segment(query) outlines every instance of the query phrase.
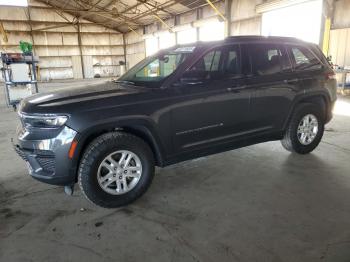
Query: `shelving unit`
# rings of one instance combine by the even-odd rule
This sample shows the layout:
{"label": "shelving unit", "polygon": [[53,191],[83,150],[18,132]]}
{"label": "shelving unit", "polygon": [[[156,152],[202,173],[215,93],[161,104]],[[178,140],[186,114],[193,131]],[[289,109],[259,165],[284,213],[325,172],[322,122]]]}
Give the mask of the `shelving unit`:
{"label": "shelving unit", "polygon": [[[32,94],[34,85],[34,92],[38,94],[38,88],[36,74],[36,65],[38,62],[38,58],[31,53],[26,54],[20,53],[1,53],[2,66],[1,70],[5,85],[5,89],[6,101],[7,106],[11,106],[15,109],[20,100]],[[15,66],[23,64],[24,66],[19,68]],[[29,67],[27,70],[22,70],[27,68],[25,66]],[[30,85],[30,89],[28,89],[27,85]]]}
{"label": "shelving unit", "polygon": [[339,69],[335,69],[335,71],[337,75],[338,88],[338,92],[342,94],[349,94],[350,90],[350,84],[349,79],[350,73],[350,69],[338,68]]}

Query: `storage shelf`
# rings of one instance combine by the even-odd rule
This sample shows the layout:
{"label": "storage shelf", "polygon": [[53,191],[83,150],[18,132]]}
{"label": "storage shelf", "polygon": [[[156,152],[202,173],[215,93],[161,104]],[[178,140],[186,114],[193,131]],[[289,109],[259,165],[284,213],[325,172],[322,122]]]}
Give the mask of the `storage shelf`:
{"label": "storage shelf", "polygon": [[25,82],[5,82],[6,85],[21,85],[34,84],[38,82],[36,81],[27,81]]}
{"label": "storage shelf", "polygon": [[39,70],[52,69],[59,69],[72,68],[72,66],[57,66],[49,67],[45,66],[47,67],[40,67],[42,66],[38,67],[41,69]]}
{"label": "storage shelf", "polygon": [[92,65],[95,67],[112,67],[119,66],[121,65]]}

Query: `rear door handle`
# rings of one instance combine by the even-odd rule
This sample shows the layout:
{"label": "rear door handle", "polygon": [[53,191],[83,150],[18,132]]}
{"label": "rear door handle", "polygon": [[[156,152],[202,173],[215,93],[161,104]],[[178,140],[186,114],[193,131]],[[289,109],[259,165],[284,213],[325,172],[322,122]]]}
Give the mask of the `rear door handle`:
{"label": "rear door handle", "polygon": [[296,83],[300,80],[296,78],[294,79],[287,79],[283,81],[284,83],[289,84],[291,84]]}

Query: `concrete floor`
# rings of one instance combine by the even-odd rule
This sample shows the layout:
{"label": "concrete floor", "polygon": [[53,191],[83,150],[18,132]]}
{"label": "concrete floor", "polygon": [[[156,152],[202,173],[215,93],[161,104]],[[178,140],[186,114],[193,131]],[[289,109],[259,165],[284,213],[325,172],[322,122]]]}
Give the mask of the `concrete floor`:
{"label": "concrete floor", "polygon": [[10,138],[14,134],[18,116],[10,109],[0,106],[0,261],[51,261],[182,261],[266,261],[270,262],[285,261],[329,261],[333,262],[350,261],[350,99],[340,98],[338,105],[348,108],[348,116],[336,115],[328,126],[321,144],[312,154],[304,156],[291,154],[284,150],[279,142],[270,142],[204,158],[157,170],[153,184],[148,192],[137,202],[125,208],[110,210],[99,208],[89,203],[77,189],[73,197],[66,196],[61,188],[40,183],[29,177],[24,164],[11,149]]}

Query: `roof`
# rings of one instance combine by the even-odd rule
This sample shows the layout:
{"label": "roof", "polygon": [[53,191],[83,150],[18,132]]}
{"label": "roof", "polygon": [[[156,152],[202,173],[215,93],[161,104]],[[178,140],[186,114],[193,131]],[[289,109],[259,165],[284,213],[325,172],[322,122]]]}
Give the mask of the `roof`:
{"label": "roof", "polygon": [[210,47],[218,46],[232,42],[257,42],[265,42],[272,43],[270,42],[281,43],[304,43],[311,44],[313,43],[307,43],[302,40],[292,37],[274,36],[270,36],[248,35],[242,35],[240,36],[229,36],[222,40],[210,41],[198,41],[193,43],[179,44],[176,45],[165,49],[160,50],[160,53],[164,52],[165,53],[170,50],[173,50],[178,48],[187,47],[207,48]]}
{"label": "roof", "polygon": [[226,40],[223,40],[227,42],[236,41],[260,41],[279,42],[303,42],[303,41],[294,37],[275,36],[267,36],[253,35],[249,35],[243,36],[245,35],[241,36],[230,36],[224,39]]}

